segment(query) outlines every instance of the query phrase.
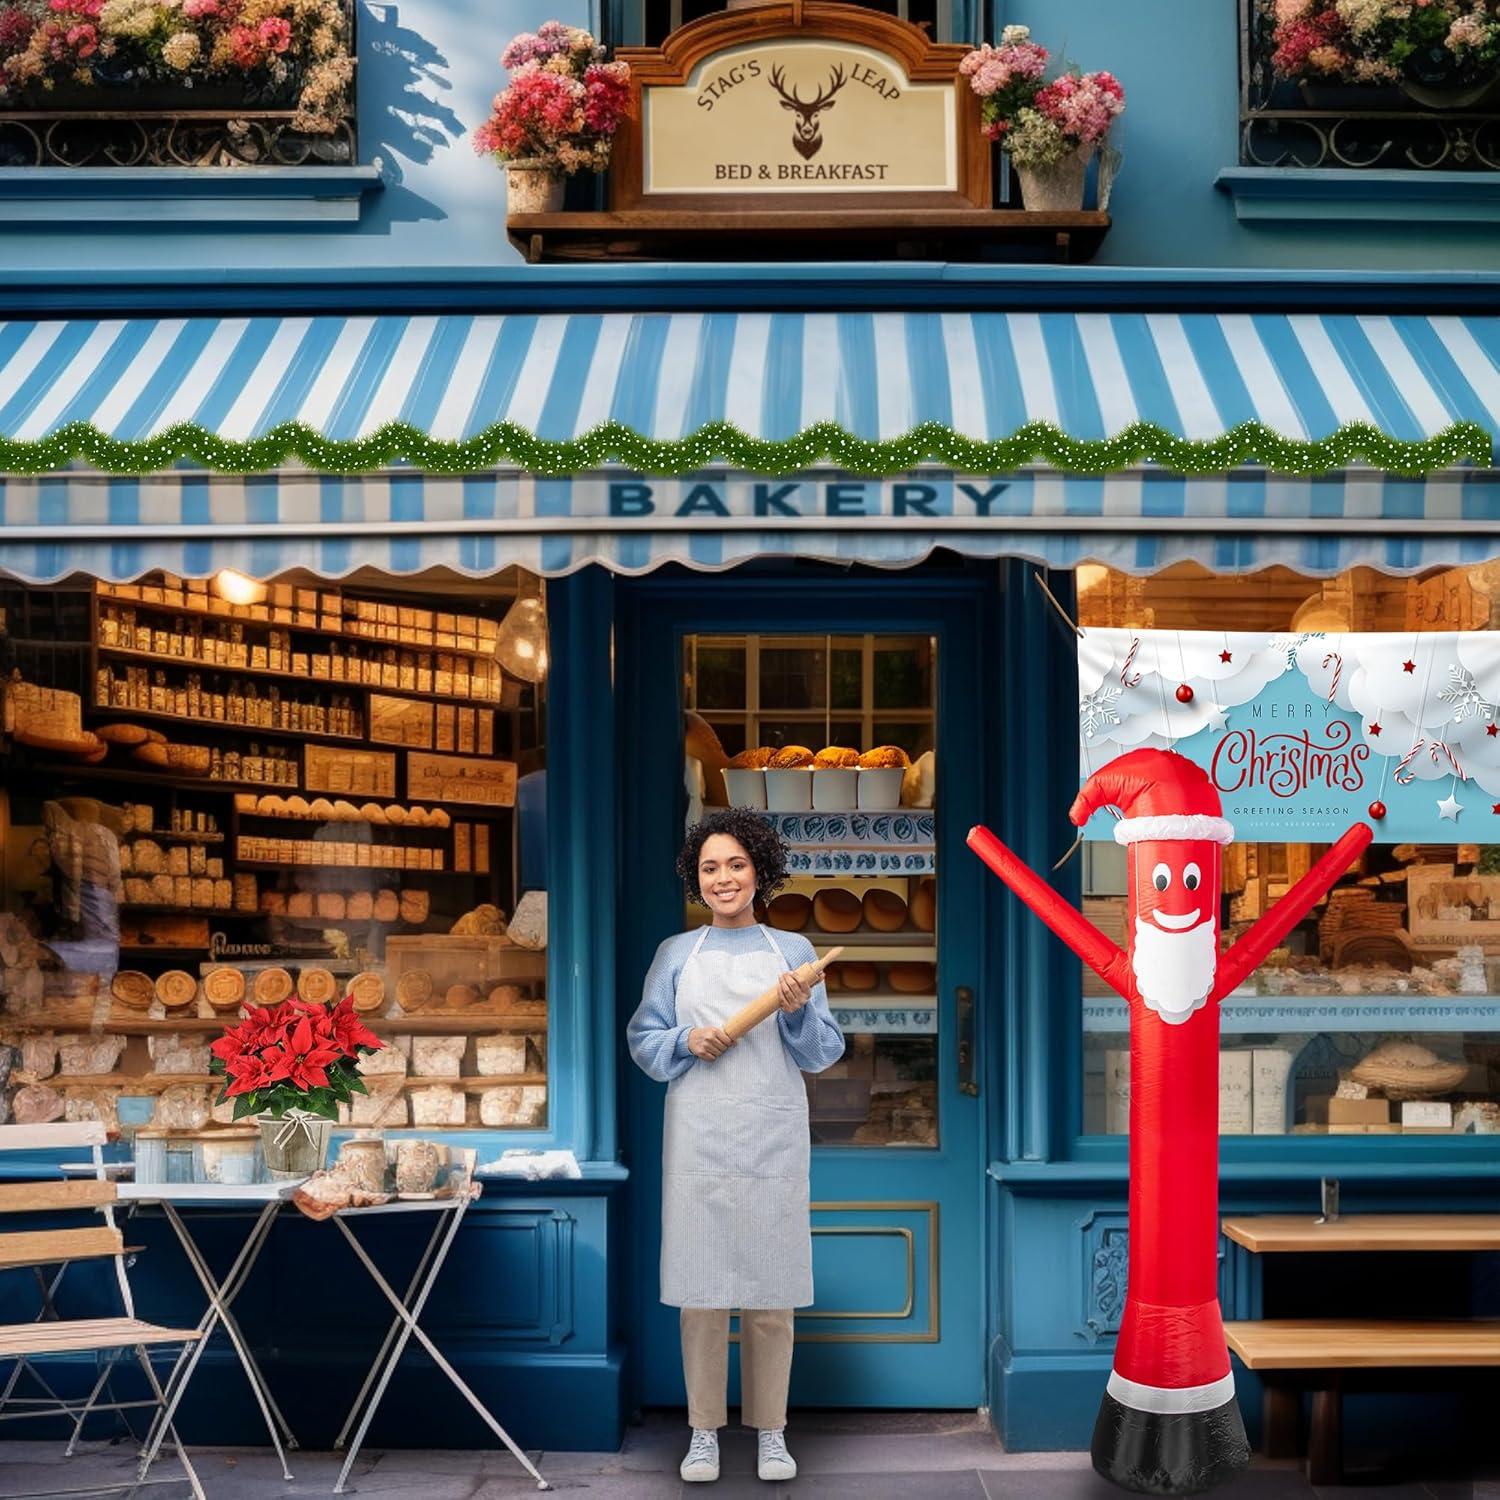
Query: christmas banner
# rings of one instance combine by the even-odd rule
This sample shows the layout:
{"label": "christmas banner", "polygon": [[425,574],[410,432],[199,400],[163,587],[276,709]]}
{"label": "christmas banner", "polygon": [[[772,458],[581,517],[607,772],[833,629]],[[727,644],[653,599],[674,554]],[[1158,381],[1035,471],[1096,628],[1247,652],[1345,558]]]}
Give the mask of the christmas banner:
{"label": "christmas banner", "polygon": [[[1142,746],[1176,750],[1207,770],[1239,841],[1332,842],[1354,819],[1371,822],[1377,842],[1500,842],[1500,633],[1242,633],[1088,629],[1078,642],[1080,779],[1124,751]],[[1089,838],[1113,838],[1114,817],[1106,810],[1091,818],[1084,832]]]}

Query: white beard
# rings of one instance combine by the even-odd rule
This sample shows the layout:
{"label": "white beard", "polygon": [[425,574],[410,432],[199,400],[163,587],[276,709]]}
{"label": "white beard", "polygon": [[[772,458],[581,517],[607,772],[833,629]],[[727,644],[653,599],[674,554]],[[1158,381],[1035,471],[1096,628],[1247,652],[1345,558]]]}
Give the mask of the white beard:
{"label": "white beard", "polygon": [[1214,924],[1210,919],[1183,933],[1166,932],[1149,919],[1138,916],[1131,956],[1132,969],[1142,1001],[1168,1024],[1181,1024],[1205,1004],[1214,982],[1218,955]]}

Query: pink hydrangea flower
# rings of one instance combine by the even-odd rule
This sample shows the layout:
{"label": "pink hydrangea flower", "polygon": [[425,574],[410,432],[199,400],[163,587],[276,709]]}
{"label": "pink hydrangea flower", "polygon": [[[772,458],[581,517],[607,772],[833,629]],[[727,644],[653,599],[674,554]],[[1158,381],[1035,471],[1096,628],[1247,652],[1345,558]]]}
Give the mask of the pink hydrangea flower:
{"label": "pink hydrangea flower", "polygon": [[220,14],[220,0],[183,0],[182,6],[183,14],[189,19],[195,20],[212,18]]}
{"label": "pink hydrangea flower", "polygon": [[287,19],[280,17],[272,17],[261,21],[258,30],[258,36],[261,43],[268,51],[279,55],[286,52],[290,46],[293,38],[291,23]]}

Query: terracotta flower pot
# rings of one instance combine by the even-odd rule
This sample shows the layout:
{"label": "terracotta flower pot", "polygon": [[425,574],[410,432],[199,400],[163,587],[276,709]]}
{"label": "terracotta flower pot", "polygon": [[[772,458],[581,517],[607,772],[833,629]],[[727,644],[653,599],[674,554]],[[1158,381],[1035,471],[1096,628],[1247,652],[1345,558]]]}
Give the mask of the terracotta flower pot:
{"label": "terracotta flower pot", "polygon": [[1029,167],[1013,162],[1021,187],[1024,208],[1031,211],[1046,212],[1078,211],[1083,209],[1087,169],[1095,147],[1091,144],[1079,148],[1051,167]]}
{"label": "terracotta flower pot", "polygon": [[560,210],[563,202],[564,180],[550,164],[539,159],[517,159],[507,163],[507,214],[553,213]]}

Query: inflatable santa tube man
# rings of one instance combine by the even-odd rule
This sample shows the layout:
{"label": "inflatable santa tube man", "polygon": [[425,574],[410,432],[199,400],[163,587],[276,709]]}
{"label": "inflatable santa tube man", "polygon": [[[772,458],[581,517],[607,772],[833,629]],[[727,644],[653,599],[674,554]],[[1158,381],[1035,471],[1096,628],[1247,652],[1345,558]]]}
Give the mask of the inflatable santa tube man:
{"label": "inflatable santa tube man", "polygon": [[1128,949],[1122,952],[982,826],[970,831],[970,846],[1027,905],[1128,1003],[1131,1050],[1128,1288],[1113,1367],[1092,1440],[1093,1467],[1124,1489],[1160,1494],[1191,1494],[1230,1478],[1248,1463],[1248,1447],[1236,1399],[1217,1297],[1218,1000],[1239,985],[1321,898],[1371,840],[1371,829],[1358,823],[1226,953],[1219,956],[1220,852],[1234,838],[1213,786],[1200,766],[1173,752],[1139,748],[1110,762],[1085,782],[1068,815],[1080,827],[1101,807],[1121,809],[1114,838],[1128,849]]}

